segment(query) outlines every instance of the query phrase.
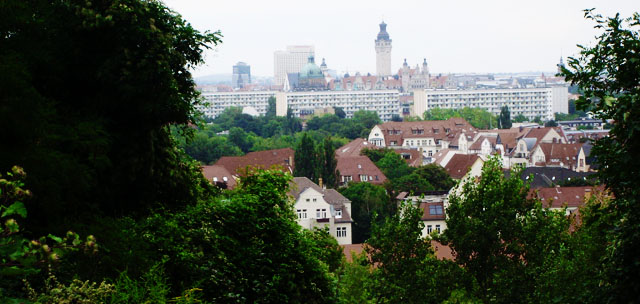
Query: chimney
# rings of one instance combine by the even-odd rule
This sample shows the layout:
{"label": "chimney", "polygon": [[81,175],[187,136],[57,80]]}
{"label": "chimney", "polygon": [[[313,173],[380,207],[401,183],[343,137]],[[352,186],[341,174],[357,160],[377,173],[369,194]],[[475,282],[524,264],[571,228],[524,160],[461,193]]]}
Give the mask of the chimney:
{"label": "chimney", "polygon": [[323,188],[323,179],[321,178],[319,178],[319,184],[320,188]]}
{"label": "chimney", "polygon": [[288,164],[289,166],[293,166],[293,156],[290,155],[288,159]]}

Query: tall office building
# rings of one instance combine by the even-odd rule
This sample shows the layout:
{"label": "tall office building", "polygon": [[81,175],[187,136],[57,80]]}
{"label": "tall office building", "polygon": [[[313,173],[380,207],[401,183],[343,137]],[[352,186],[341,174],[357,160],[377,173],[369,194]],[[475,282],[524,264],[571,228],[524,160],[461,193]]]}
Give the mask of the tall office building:
{"label": "tall office building", "polygon": [[380,30],[375,41],[376,59],[376,76],[391,76],[391,57],[392,41],[389,37],[389,35],[386,30],[387,23],[386,25],[383,21],[380,25]]}
{"label": "tall office building", "polygon": [[251,83],[251,79],[250,66],[243,62],[239,62],[233,66],[232,85],[235,88],[241,88],[246,85]]}
{"label": "tall office building", "polygon": [[286,51],[276,51],[274,54],[274,83],[277,85],[282,85],[284,84],[287,73],[299,73],[302,67],[306,65],[310,56],[315,56],[314,46],[287,46]]}

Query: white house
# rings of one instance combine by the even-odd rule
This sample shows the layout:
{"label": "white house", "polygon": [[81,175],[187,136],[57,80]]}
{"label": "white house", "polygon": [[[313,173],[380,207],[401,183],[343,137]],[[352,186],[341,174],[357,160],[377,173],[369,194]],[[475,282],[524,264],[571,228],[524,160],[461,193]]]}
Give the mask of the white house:
{"label": "white house", "polygon": [[332,236],[334,236],[340,245],[348,244],[352,244],[352,220],[350,216],[351,212],[351,202],[334,189],[324,189],[305,177],[295,177],[292,182],[291,189],[289,194],[295,199],[294,209],[296,213],[298,223],[303,227],[308,229],[328,227]]}

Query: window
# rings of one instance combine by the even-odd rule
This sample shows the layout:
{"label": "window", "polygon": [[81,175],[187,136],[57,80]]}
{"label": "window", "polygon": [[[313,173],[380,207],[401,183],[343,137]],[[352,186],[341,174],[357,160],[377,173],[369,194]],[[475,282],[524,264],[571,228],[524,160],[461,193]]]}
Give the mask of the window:
{"label": "window", "polygon": [[327,213],[326,209],[322,209],[322,215],[321,213],[322,217],[323,218],[327,218]]}
{"label": "window", "polygon": [[360,175],[360,180],[362,181],[366,181],[368,180],[368,176],[366,175]]}
{"label": "window", "polygon": [[339,237],[346,237],[347,235],[346,227],[337,227],[336,230],[336,236]]}
{"label": "window", "polygon": [[431,234],[432,230],[432,225],[427,225],[427,234]]}
{"label": "window", "polygon": [[322,218],[321,215],[321,209],[316,209],[316,218]]}
{"label": "window", "polygon": [[429,206],[429,209],[430,215],[441,215],[443,214],[443,210],[442,206],[438,205],[431,205],[433,206]]}
{"label": "window", "polygon": [[306,202],[310,202],[310,199],[308,198],[307,197]]}
{"label": "window", "polygon": [[435,225],[435,228],[438,233],[442,232],[441,231],[440,225]]}
{"label": "window", "polygon": [[352,180],[352,176],[342,176],[342,180],[345,184],[346,183]]}
{"label": "window", "polygon": [[312,201],[315,202],[317,201],[317,198],[313,198]]}
{"label": "window", "polygon": [[301,213],[300,211],[298,215],[300,219],[306,219],[307,217],[307,209],[302,209]]}

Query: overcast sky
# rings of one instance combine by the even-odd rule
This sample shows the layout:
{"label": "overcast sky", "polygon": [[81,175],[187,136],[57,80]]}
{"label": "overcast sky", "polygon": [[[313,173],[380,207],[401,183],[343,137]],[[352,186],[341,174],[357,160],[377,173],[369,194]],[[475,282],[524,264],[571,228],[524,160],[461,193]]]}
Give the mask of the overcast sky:
{"label": "overcast sky", "polygon": [[585,0],[487,1],[471,0],[411,1],[391,0],[379,1],[331,0],[319,1],[279,0],[256,1],[164,0],[167,6],[180,14],[198,30],[222,31],[224,41],[205,54],[206,62],[193,72],[194,76],[224,73],[230,74],[235,63],[241,60],[251,65],[251,74],[258,76],[273,76],[273,53],[277,50],[284,50],[287,45],[315,45],[317,64],[325,57],[329,68],[341,73],[348,72],[375,73],[375,57],[374,42],[382,20],[388,24],[387,30],[392,40],[392,71],[398,70],[405,58],[412,67],[426,58],[432,73],[489,73],[544,71],[554,71],[561,54],[565,57],[577,54],[576,44],[590,45],[598,32],[593,28],[593,23],[583,18],[583,9],[595,7],[597,12],[609,17],[619,11],[624,18],[640,10],[640,0],[615,0],[601,1]]}

